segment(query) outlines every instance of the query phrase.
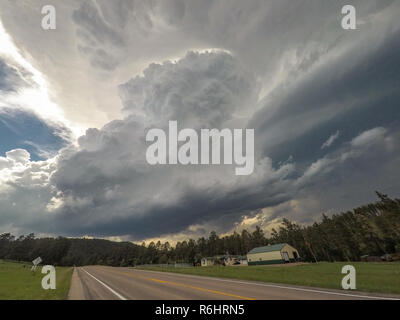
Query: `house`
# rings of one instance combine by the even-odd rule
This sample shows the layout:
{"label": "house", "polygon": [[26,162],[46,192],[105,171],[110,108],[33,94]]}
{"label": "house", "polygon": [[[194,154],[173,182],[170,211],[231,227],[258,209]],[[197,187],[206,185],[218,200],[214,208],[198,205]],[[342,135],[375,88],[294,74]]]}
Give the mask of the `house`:
{"label": "house", "polygon": [[280,264],[298,261],[300,257],[297,250],[291,246],[285,243],[281,243],[279,244],[271,245],[260,247],[255,248],[250,251],[247,256],[248,265],[257,265],[276,264]]}

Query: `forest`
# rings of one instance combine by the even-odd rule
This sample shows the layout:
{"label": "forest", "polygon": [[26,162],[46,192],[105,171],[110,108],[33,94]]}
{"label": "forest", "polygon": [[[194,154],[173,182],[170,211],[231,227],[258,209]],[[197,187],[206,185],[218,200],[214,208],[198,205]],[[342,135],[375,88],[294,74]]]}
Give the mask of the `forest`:
{"label": "forest", "polygon": [[330,216],[323,214],[320,220],[310,225],[300,225],[285,219],[277,230],[273,229],[268,238],[260,227],[251,232],[244,230],[221,237],[212,231],[208,238],[202,237],[196,240],[192,239],[179,242],[174,246],[167,242],[161,242],[138,245],[131,242],[116,242],[99,239],[81,239],[60,237],[54,238],[35,238],[34,234],[16,237],[8,233],[0,234],[0,259],[4,259],[29,262],[40,256],[45,264],[69,266],[90,265],[131,266],[144,264],[185,263],[197,264],[202,257],[224,254],[239,255],[244,255],[254,247],[278,243],[288,243],[297,249],[303,261],[313,262],[324,261],[360,261],[362,256],[378,256],[391,253],[400,252],[400,199],[391,199],[386,195],[376,192],[379,198],[377,202],[358,207],[350,211],[334,214]]}

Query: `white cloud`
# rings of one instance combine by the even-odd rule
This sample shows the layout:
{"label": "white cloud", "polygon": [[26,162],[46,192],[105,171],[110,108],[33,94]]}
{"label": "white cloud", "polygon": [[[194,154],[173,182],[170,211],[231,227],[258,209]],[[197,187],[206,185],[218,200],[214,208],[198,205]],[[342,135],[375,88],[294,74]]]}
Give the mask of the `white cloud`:
{"label": "white cloud", "polygon": [[63,110],[56,104],[51,99],[47,81],[44,75],[31,64],[21,53],[14,43],[12,39],[6,31],[0,19],[0,58],[5,60],[16,69],[21,79],[25,81],[27,85],[21,87],[14,91],[4,94],[0,94],[0,104],[9,108],[24,108],[33,111],[42,118],[55,123],[60,123],[67,126],[76,134],[82,133],[81,129],[72,124],[65,118]]}
{"label": "white cloud", "polygon": [[330,147],[338,138],[340,134],[340,132],[338,129],[335,134],[333,134],[329,137],[327,141],[325,141],[321,147],[322,150]]}
{"label": "white cloud", "polygon": [[354,138],[351,142],[351,145],[355,147],[363,147],[371,144],[378,141],[382,140],[384,136],[387,131],[386,129],[381,127],[377,127],[367,131],[363,132],[358,136]]}
{"label": "white cloud", "polygon": [[7,158],[17,163],[24,165],[28,163],[30,159],[30,153],[23,149],[17,149],[10,151],[6,152],[6,158]]}

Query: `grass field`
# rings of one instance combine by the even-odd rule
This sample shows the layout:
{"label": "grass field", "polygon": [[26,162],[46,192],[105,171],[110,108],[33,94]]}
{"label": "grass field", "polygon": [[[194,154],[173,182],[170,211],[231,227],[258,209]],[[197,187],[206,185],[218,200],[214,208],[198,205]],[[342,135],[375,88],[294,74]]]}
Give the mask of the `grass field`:
{"label": "grass field", "polygon": [[66,299],[68,294],[73,268],[69,267],[56,267],[56,290],[44,290],[41,285],[42,278],[46,275],[41,273],[41,267],[38,267],[34,274],[30,270],[32,263],[20,263],[4,261],[0,260],[0,300],[55,300]]}
{"label": "grass field", "polygon": [[362,291],[400,294],[400,263],[362,263],[358,262],[346,263],[327,263],[323,262],[322,263],[295,265],[297,266],[286,266],[282,267],[274,266],[222,267],[171,268],[153,267],[140,268],[140,269],[188,274],[204,276],[230,278],[265,282],[291,284],[305,286],[337,289],[341,289],[341,281],[345,275],[341,274],[342,267],[348,264],[353,265],[356,269],[356,282],[357,290]]}

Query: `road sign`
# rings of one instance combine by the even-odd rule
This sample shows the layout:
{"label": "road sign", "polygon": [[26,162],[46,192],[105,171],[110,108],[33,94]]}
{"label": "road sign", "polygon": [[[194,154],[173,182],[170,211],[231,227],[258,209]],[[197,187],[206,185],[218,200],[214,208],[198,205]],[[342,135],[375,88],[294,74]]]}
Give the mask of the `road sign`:
{"label": "road sign", "polygon": [[36,258],[36,259],[31,262],[36,266],[42,262],[42,261],[41,257],[40,257]]}
{"label": "road sign", "polygon": [[39,257],[37,258],[32,261],[33,265],[31,269],[31,271],[35,271],[38,264],[40,264],[42,261],[41,257]]}

